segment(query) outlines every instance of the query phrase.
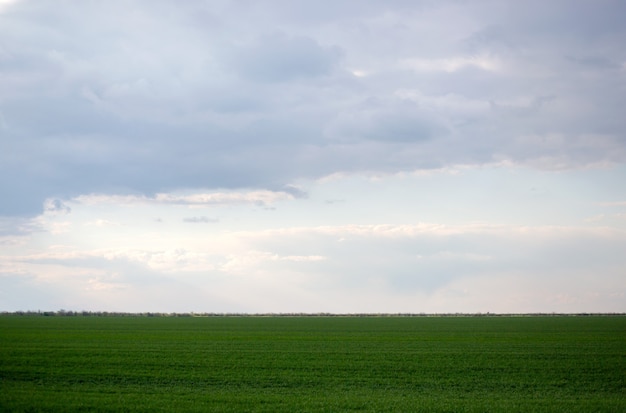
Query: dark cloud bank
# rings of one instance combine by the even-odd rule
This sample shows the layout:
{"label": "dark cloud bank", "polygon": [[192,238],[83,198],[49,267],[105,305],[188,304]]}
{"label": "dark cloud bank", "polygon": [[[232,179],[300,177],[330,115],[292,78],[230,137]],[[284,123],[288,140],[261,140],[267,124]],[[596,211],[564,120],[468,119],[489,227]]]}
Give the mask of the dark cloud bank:
{"label": "dark cloud bank", "polygon": [[[30,215],[41,213],[45,198],[65,199],[87,193],[146,194],[183,188],[280,188],[299,178],[314,178],[337,172],[379,171],[386,172],[507,161],[551,169],[617,164],[625,162],[626,48],[625,3],[620,1],[478,2],[466,5],[455,2],[333,2],[332,6],[307,2],[191,2],[57,3],[17,1],[0,10],[0,215]],[[59,213],[63,203],[45,205]]]}

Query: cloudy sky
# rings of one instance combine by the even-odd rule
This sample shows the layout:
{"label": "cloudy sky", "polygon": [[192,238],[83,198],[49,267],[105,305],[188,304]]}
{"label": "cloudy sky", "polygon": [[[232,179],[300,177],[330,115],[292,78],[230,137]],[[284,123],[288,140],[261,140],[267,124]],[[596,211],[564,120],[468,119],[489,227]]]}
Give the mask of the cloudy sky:
{"label": "cloudy sky", "polygon": [[0,311],[57,310],[203,312],[626,312],[626,24],[626,1],[539,1],[399,1],[334,0],[330,2],[279,0],[142,1],[0,0]]}

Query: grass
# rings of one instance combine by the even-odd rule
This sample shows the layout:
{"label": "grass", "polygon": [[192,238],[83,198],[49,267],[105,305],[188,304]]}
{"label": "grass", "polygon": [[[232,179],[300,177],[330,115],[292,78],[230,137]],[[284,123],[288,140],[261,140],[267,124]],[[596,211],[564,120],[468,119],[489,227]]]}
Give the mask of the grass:
{"label": "grass", "polygon": [[388,412],[414,411],[437,412],[626,412],[626,317],[210,317],[206,318],[144,317],[62,317],[4,316],[0,318],[0,411],[23,412],[65,411],[184,412],[322,412],[355,411]]}

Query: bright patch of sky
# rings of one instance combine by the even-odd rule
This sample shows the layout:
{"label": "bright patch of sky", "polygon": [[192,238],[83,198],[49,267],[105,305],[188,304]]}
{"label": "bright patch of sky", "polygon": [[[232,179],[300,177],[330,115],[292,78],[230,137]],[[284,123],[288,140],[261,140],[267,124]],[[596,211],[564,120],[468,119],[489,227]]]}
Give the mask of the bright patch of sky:
{"label": "bright patch of sky", "polygon": [[61,309],[115,311],[290,312],[626,312],[626,128],[626,50],[625,5],[618,1],[491,2],[339,1],[321,5],[302,1],[85,2],[50,3],[21,0],[0,3],[0,311]]}

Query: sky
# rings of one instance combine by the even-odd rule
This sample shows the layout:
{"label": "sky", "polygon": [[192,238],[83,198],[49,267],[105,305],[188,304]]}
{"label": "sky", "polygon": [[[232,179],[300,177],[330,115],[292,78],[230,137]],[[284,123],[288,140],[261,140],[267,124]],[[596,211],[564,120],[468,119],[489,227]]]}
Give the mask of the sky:
{"label": "sky", "polygon": [[626,32],[624,0],[575,1],[337,0],[330,2],[287,0],[147,1],[0,0],[0,311],[72,310],[76,311],[274,313],[626,312]]}

